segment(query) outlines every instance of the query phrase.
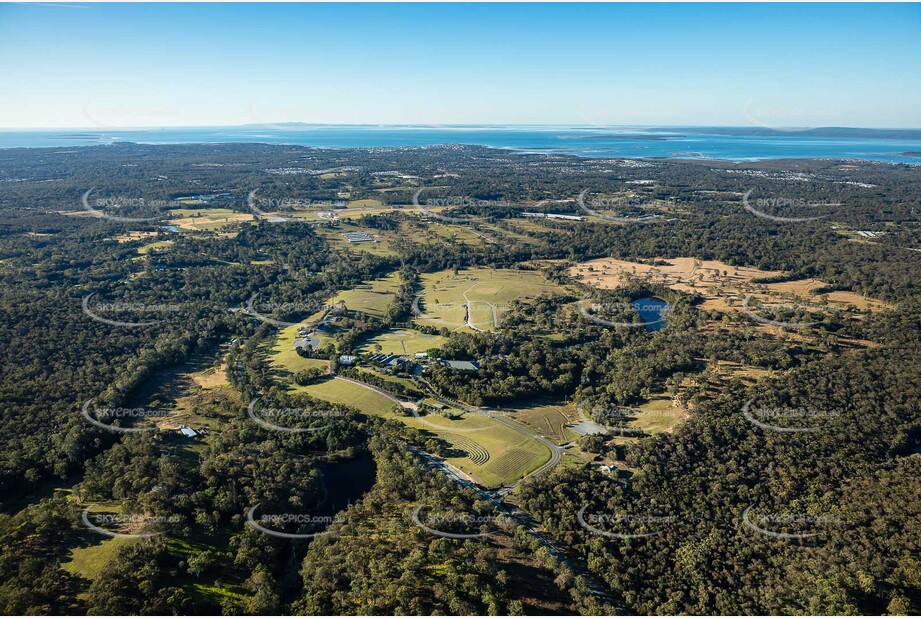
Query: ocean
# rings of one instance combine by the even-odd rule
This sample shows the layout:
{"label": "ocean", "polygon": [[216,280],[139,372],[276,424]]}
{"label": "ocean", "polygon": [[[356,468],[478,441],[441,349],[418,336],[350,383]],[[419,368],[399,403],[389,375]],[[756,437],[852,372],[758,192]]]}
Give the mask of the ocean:
{"label": "ocean", "polygon": [[531,153],[575,155],[585,157],[712,159],[738,161],[789,158],[821,158],[852,159],[921,164],[921,156],[903,154],[921,152],[921,138],[895,139],[862,136],[828,137],[794,131],[767,131],[755,126],[748,132],[743,128],[736,128],[726,134],[695,128],[607,128],[560,126],[457,126],[287,125],[249,125],[234,127],[132,129],[0,130],[0,148],[93,146],[127,142],[150,144],[237,143],[289,144],[333,148],[403,147],[448,144],[477,145]]}

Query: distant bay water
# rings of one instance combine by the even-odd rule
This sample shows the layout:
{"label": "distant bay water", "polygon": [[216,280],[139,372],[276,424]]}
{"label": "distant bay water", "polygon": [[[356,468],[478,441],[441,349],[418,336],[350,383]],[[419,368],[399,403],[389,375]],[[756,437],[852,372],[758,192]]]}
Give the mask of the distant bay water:
{"label": "distant bay water", "polygon": [[817,158],[856,159],[921,164],[921,130],[879,132],[855,129],[820,129],[805,131],[787,131],[752,128],[635,128],[489,126],[256,125],[230,127],[127,129],[31,130],[0,130],[0,148],[38,147],[47,148],[104,145],[128,142],[147,144],[242,143],[288,144],[329,148],[407,147],[452,144],[477,145],[529,153],[560,154],[590,157],[710,159],[737,161],[790,158]]}

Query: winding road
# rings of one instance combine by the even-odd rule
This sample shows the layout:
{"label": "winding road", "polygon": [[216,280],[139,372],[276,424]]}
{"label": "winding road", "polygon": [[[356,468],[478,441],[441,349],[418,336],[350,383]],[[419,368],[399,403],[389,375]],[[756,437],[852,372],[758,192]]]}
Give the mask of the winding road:
{"label": "winding road", "polygon": [[341,380],[363,387],[383,396],[389,400],[407,409],[417,410],[417,406],[415,403],[401,400],[389,392],[383,389],[361,381],[339,375],[333,375],[334,379]]}
{"label": "winding road", "polygon": [[[445,398],[428,382],[419,376],[415,376],[414,380],[425,388],[432,397],[445,404],[472,413],[482,414],[526,436],[539,442],[548,448],[551,454],[550,460],[512,484],[504,487],[496,492],[500,495],[505,495],[509,493],[523,481],[547,472],[558,464],[561,458],[561,448],[542,436],[532,432],[519,424],[504,417],[500,414],[487,409],[479,408]],[[418,410],[416,403],[401,400],[388,391],[356,379],[335,375],[334,379],[345,381],[370,390],[407,409]]]}
{"label": "winding road", "polygon": [[[439,393],[423,378],[417,376],[413,378],[426,389],[433,398],[453,407],[458,407],[468,412],[484,414],[508,427],[540,442],[550,449],[551,457],[549,461],[512,484],[493,492],[480,487],[467,475],[450,465],[443,459],[414,446],[407,444],[408,448],[419,456],[429,468],[438,470],[453,482],[475,492],[504,511],[553,554],[559,560],[574,572],[584,577],[592,593],[621,611],[608,595],[604,587],[584,566],[573,560],[560,548],[560,544],[548,531],[543,529],[536,523],[531,515],[518,507],[504,502],[505,497],[525,479],[537,476],[548,471],[557,465],[561,458],[561,449],[544,437],[534,433],[514,422],[490,411],[447,399]],[[401,401],[387,391],[361,381],[340,376],[334,377],[371,390],[404,407],[415,404]]]}

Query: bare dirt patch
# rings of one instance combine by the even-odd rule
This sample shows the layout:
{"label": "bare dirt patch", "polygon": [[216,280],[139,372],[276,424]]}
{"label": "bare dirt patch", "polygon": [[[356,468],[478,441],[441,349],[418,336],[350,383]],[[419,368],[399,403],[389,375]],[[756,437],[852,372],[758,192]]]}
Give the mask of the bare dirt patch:
{"label": "bare dirt patch", "polygon": [[891,307],[885,303],[846,291],[822,291],[829,286],[820,280],[810,278],[771,283],[760,283],[756,280],[781,277],[784,273],[730,265],[720,261],[682,257],[670,259],[658,259],[643,263],[607,258],[593,260],[579,264],[569,269],[569,274],[585,284],[604,289],[616,289],[635,282],[661,284],[677,291],[698,294],[704,298],[701,309],[726,313],[740,309],[746,297],[750,295],[761,302],[777,302],[783,300],[821,304],[840,309],[880,311]]}

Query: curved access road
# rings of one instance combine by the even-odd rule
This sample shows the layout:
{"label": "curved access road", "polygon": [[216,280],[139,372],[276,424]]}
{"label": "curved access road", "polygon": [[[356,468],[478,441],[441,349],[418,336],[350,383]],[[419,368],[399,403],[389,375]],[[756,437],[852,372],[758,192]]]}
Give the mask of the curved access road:
{"label": "curved access road", "polygon": [[354,379],[339,375],[333,375],[334,379],[341,380],[360,386],[375,392],[404,408],[416,410],[418,406],[412,402],[402,401],[389,392],[385,390],[370,384]]}
{"label": "curved access road", "polygon": [[521,425],[487,409],[479,408],[447,399],[437,392],[432,385],[419,376],[415,376],[416,381],[424,386],[433,397],[441,402],[454,407],[458,407],[469,412],[483,414],[498,422],[543,444],[550,450],[551,454],[550,460],[535,470],[529,473],[511,485],[504,487],[502,493],[507,493],[513,490],[519,483],[528,478],[534,477],[546,472],[556,466],[561,458],[561,448],[542,436],[532,432]]}

